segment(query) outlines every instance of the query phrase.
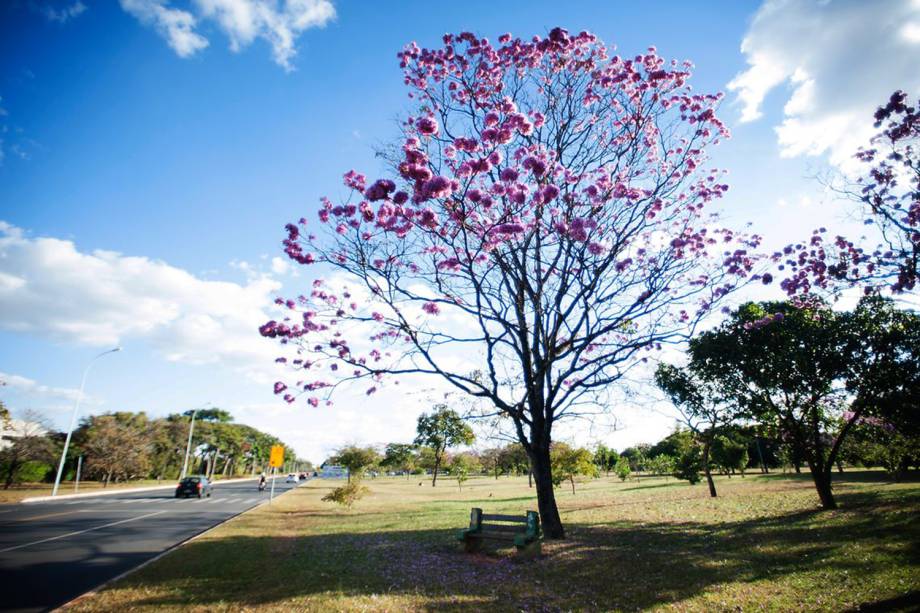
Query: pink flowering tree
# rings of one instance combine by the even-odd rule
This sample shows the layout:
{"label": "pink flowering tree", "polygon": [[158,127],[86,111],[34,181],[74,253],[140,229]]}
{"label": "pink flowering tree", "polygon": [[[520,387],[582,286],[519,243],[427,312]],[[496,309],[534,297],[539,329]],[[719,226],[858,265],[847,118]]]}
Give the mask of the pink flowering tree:
{"label": "pink flowering tree", "polygon": [[849,182],[842,190],[845,196],[860,204],[860,213],[866,225],[875,228],[877,243],[873,248],[839,235],[827,242],[825,228],[815,230],[808,242],[787,246],[782,254],[775,254],[774,259],[782,262],[781,268],[788,267],[791,273],[782,283],[783,288],[791,295],[823,290],[834,290],[860,284],[867,294],[886,287],[895,294],[915,290],[920,274],[920,113],[916,106],[910,106],[905,92],[895,91],[885,105],[878,108],[874,116],[875,126],[880,131],[872,139],[869,147],[860,149],[854,156],[866,166],[863,176],[854,182]]}
{"label": "pink flowering tree", "polygon": [[365,380],[367,395],[400,376],[433,376],[509,419],[531,462],[545,534],[552,539],[565,537],[554,498],[550,452],[554,423],[602,401],[602,393],[661,344],[683,342],[724,297],[754,275],[756,238],[718,227],[707,206],[727,191],[721,172],[707,167],[706,149],[728,135],[715,113],[722,94],[699,94],[689,88],[690,64],[663,60],[653,48],[631,58],[616,56],[590,32],[573,35],[557,27],[546,36],[525,40],[502,34],[497,45],[468,33],[444,36],[442,47],[424,50],[412,42],[398,56],[414,111],[401,125],[402,136],[383,154],[392,171],[372,182],[354,170],[343,177],[351,194],[340,203],[322,199],[317,230],[305,220],[288,225],[284,248],[291,260],[316,268],[310,293],[283,301],[290,315],[262,326],[261,333],[297,347],[292,376],[274,388],[290,402],[303,395],[312,407],[327,401],[338,386]]}

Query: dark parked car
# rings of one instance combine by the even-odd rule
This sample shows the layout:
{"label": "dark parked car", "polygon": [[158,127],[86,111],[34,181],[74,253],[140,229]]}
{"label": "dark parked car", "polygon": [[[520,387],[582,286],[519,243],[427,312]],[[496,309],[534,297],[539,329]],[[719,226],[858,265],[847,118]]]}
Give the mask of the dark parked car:
{"label": "dark parked car", "polygon": [[199,498],[206,497],[210,497],[212,492],[212,485],[206,477],[202,476],[193,476],[184,478],[178,485],[175,494],[175,498],[194,496]]}

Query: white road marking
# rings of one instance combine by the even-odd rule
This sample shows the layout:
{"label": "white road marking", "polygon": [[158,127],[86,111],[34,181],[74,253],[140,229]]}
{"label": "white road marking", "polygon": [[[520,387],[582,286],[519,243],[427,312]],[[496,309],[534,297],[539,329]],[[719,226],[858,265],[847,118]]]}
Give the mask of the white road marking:
{"label": "white road marking", "polygon": [[105,528],[146,518],[164,513],[167,511],[158,511],[140,516],[106,524],[100,526],[72,532],[32,542],[3,549],[0,549],[0,553],[7,552],[43,543],[57,540]]}
{"label": "white road marking", "polygon": [[252,498],[245,500],[244,504],[249,504],[254,502],[258,500],[258,498]]}

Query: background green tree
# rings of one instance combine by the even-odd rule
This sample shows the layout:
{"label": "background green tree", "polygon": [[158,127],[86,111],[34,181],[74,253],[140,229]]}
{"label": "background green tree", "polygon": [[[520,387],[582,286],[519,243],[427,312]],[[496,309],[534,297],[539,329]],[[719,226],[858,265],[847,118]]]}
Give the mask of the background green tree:
{"label": "background green tree", "polygon": [[395,443],[388,443],[385,448],[383,457],[380,461],[380,466],[384,467],[396,472],[405,472],[408,479],[415,467],[417,463],[417,446],[413,444]]}
{"label": "background green tree", "polygon": [[381,460],[379,453],[373,447],[360,447],[356,445],[349,445],[338,449],[330,459],[332,463],[339,464],[347,469],[347,480],[350,484],[352,479],[359,480],[363,477],[364,471]]}
{"label": "background green tree", "polygon": [[448,448],[460,445],[471,445],[476,438],[472,430],[457,413],[446,406],[442,404],[434,406],[434,412],[430,414],[422,414],[418,419],[415,444],[430,448],[434,454],[432,486],[436,486],[438,472],[442,464],[444,453]]}
{"label": "background green tree", "polygon": [[462,486],[472,473],[482,469],[479,459],[473,454],[469,452],[463,453],[455,454],[451,459],[449,467],[451,475],[457,480],[458,488],[462,491]]}
{"label": "background green tree", "polygon": [[865,297],[852,312],[836,312],[815,298],[806,304],[781,302],[751,303],[742,306],[720,326],[690,341],[690,369],[707,383],[718,386],[721,397],[739,407],[747,416],[776,432],[808,465],[823,507],[837,508],[831,487],[831,472],[848,431],[864,416],[911,422],[920,396],[920,315],[896,309],[891,301],[878,297]]}
{"label": "background green tree", "polygon": [[593,477],[598,476],[598,469],[594,461],[595,454],[584,448],[574,448],[565,443],[556,442],[551,449],[552,472],[555,486],[558,487],[563,481],[568,480],[571,485],[573,496],[575,492],[575,477],[581,475]]}
{"label": "background green tree", "polygon": [[[687,427],[702,447],[700,461],[712,497],[717,497],[717,492],[711,472],[710,461],[714,440],[739,417],[739,412],[732,403],[721,396],[718,385],[705,381],[695,374],[691,368],[681,368],[663,363],[658,366],[655,373],[655,383],[669,398],[680,414],[682,423]],[[685,450],[677,448],[675,456],[679,457]]]}
{"label": "background green tree", "polygon": [[747,444],[732,433],[727,435],[723,434],[715,437],[712,443],[712,458],[713,462],[719,470],[730,477],[737,469],[744,477],[744,472],[749,460],[747,448]]}
{"label": "background green tree", "polygon": [[614,471],[621,481],[625,481],[630,476],[631,472],[630,462],[628,457],[620,454],[614,467]]}
{"label": "background green tree", "polygon": [[616,451],[601,443],[596,448],[593,455],[593,460],[598,469],[603,471],[609,476],[610,470],[614,467],[619,456]]}
{"label": "background green tree", "polygon": [[39,481],[44,479],[46,473],[51,470],[53,461],[58,448],[47,435],[47,427],[36,413],[26,412],[21,419],[12,419],[8,413],[0,416],[5,422],[3,426],[8,437],[7,444],[0,451],[0,473],[3,477],[5,489],[9,489],[13,484],[29,481]]}

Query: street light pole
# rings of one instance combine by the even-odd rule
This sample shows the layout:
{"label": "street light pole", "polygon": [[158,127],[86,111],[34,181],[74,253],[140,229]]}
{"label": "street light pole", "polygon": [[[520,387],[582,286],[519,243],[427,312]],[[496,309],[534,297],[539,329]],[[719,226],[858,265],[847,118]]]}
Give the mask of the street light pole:
{"label": "street light pole", "polygon": [[208,406],[210,403],[204,404],[204,406],[194,409],[191,417],[190,428],[184,462],[181,476],[180,477],[180,481],[186,477],[189,457],[194,426],[195,418],[198,411]]}
{"label": "street light pole", "polygon": [[82,399],[88,373],[96,360],[105,355],[116,352],[121,351],[121,347],[116,347],[112,349],[99,354],[92,359],[84,370],[79,393],[77,397],[68,432],[66,438],[53,489],[52,496],[56,496],[58,491],[66,459],[67,453],[72,436],[73,430],[76,424],[80,403]]}

